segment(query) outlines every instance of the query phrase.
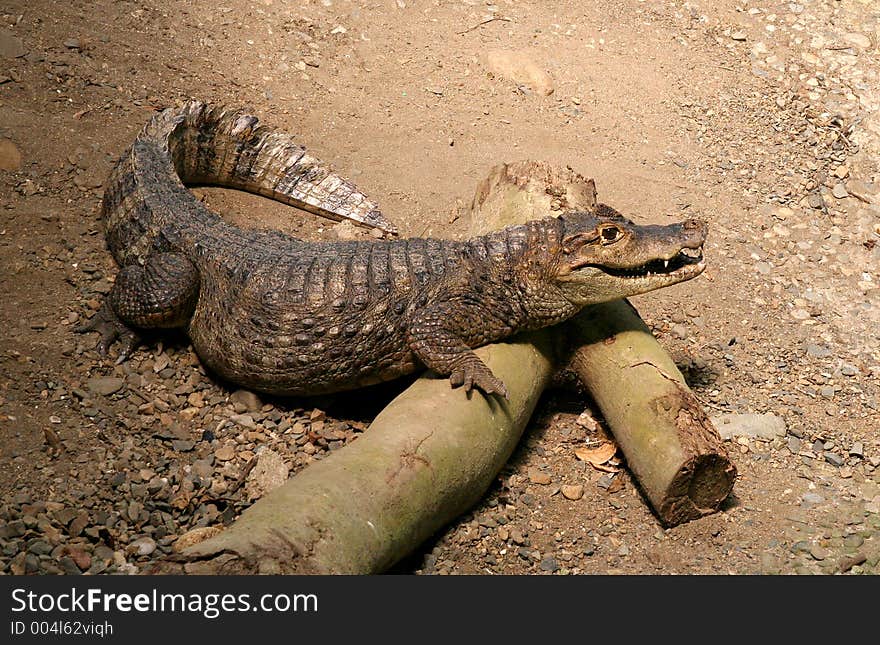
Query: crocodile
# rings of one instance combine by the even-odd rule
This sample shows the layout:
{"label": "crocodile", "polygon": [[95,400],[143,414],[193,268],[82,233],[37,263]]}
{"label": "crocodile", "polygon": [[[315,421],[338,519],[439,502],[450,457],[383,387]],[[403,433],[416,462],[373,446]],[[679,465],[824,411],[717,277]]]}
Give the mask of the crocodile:
{"label": "crocodile", "polygon": [[[550,216],[464,240],[399,237],[373,201],[294,142],[288,134],[263,125],[249,113],[199,101],[157,112],[120,158],[107,183],[101,209],[108,247],[120,268],[112,288],[95,316],[77,331],[100,331],[98,349],[103,355],[119,340],[119,362],[128,358],[147,329],[183,328],[202,363],[225,380],[268,394],[298,396],[338,392],[393,379],[427,367],[450,380],[451,386],[507,397],[506,387],[472,350],[523,331],[551,326],[570,318],[587,305],[636,295],[694,278],[704,270],[705,222],[693,219],[666,225],[637,225],[603,203],[588,211]],[[188,188],[193,185],[217,185],[253,192],[335,220],[345,219],[389,233],[381,239],[329,242],[305,241],[276,230],[236,227],[205,207]]]}

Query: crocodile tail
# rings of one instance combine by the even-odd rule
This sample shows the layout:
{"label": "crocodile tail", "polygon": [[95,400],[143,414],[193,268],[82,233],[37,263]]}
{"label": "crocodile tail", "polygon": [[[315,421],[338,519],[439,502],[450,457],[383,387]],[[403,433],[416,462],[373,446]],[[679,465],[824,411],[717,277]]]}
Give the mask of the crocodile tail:
{"label": "crocodile tail", "polygon": [[[127,248],[154,227],[166,206],[161,202],[173,192],[178,210],[186,200],[194,213],[198,210],[195,198],[182,185],[213,185],[238,189],[264,196],[337,221],[345,219],[396,234],[396,228],[386,220],[375,203],[348,181],[332,171],[328,166],[309,154],[287,134],[259,124],[257,117],[244,112],[199,101],[190,101],[179,108],[169,108],[158,113],[149,121],[111,175],[102,208],[111,248],[116,256],[129,255]],[[184,192],[190,196],[183,201]]]}

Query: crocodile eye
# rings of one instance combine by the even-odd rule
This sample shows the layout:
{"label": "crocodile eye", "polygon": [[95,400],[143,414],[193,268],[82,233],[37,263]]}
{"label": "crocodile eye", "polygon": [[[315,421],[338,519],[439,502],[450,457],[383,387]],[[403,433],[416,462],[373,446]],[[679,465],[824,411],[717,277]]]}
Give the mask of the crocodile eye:
{"label": "crocodile eye", "polygon": [[600,231],[600,238],[602,244],[610,244],[615,242],[619,240],[622,235],[622,231],[615,227],[603,227]]}

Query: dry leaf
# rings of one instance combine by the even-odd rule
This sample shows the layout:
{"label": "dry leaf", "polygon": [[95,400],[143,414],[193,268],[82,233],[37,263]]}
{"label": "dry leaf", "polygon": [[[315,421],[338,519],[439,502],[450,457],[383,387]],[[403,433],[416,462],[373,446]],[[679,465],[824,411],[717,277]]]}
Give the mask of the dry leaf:
{"label": "dry leaf", "polygon": [[608,443],[604,443],[596,448],[581,448],[575,449],[575,454],[578,459],[588,462],[594,466],[606,463],[614,456],[617,450],[616,444]]}
{"label": "dry leaf", "polygon": [[620,467],[613,466],[606,464],[599,464],[591,463],[594,469],[604,472],[612,473],[616,473],[620,471]]}

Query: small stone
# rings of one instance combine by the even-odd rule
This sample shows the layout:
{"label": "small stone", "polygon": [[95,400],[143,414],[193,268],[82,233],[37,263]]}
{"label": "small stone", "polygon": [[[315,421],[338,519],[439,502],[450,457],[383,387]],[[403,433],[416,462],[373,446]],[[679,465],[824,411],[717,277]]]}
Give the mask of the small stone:
{"label": "small stone", "polygon": [[832,354],[831,350],[827,347],[819,345],[807,343],[806,347],[806,351],[807,355],[816,358],[824,358],[829,356]]}
{"label": "small stone", "polygon": [[149,556],[156,550],[157,545],[153,538],[147,536],[138,539],[130,543],[128,546],[129,551],[136,554],[138,556]]}
{"label": "small stone", "polygon": [[843,183],[836,183],[832,189],[832,195],[838,199],[842,199],[848,197],[849,195]]}
{"label": "small stone", "polygon": [[255,465],[247,476],[246,491],[249,500],[258,499],[270,491],[284,484],[288,480],[289,468],[281,455],[267,448],[259,454]]}
{"label": "small stone", "polygon": [[849,455],[861,458],[864,454],[863,443],[860,441],[853,443],[853,444],[849,451]]}
{"label": "small stone", "polygon": [[808,492],[803,495],[802,498],[803,503],[810,505],[816,505],[824,502],[824,497],[816,493]]}
{"label": "small stone", "polygon": [[59,559],[58,563],[62,570],[66,575],[79,575],[82,573],[80,569],[76,563],[72,558],[68,556],[64,556]]}
{"label": "small stone", "polygon": [[597,485],[601,488],[608,490],[614,481],[616,473],[605,473],[597,480]]}
{"label": "small stone", "polygon": [[796,308],[789,313],[795,320],[806,320],[810,318],[810,315],[808,311],[802,308]]}
{"label": "small stone", "polygon": [[809,550],[809,554],[816,560],[820,561],[825,559],[830,554],[828,550],[818,545],[812,545]]}
{"label": "small stone", "polygon": [[851,364],[845,363],[841,367],[841,374],[849,377],[858,375],[859,371],[857,367]]}
{"label": "small stone", "polygon": [[21,153],[15,144],[11,140],[4,138],[0,138],[0,171],[7,171],[12,172],[16,171],[21,167],[22,159]]}
{"label": "small stone", "polygon": [[211,458],[207,459],[200,459],[193,462],[191,469],[193,473],[203,479],[206,479],[212,476],[214,470]]}
{"label": "small stone", "polygon": [[115,377],[91,378],[87,383],[87,387],[92,393],[107,396],[111,395],[121,390],[125,384],[124,379]]}
{"label": "small stone", "polygon": [[546,556],[540,561],[539,567],[542,571],[553,572],[557,571],[559,567],[556,559],[552,556]]}
{"label": "small stone", "polygon": [[542,485],[550,484],[552,480],[550,475],[537,469],[531,468],[528,472],[528,476],[531,483]]}
{"label": "small stone", "polygon": [[747,35],[744,31],[738,30],[730,34],[730,38],[735,41],[744,41],[747,39]]}
{"label": "small stone", "polygon": [[851,548],[857,548],[862,546],[864,542],[864,538],[858,534],[847,535],[844,539],[844,546]]}
{"label": "small stone", "polygon": [[12,59],[21,57],[26,55],[27,51],[24,46],[21,40],[6,29],[0,29],[0,58],[7,58]]}
{"label": "small stone", "polygon": [[824,398],[833,398],[835,394],[835,389],[833,386],[829,386],[822,386],[819,390],[820,395]]}
{"label": "small stone", "polygon": [[65,549],[68,555],[82,572],[89,569],[92,563],[92,558],[83,548],[76,546],[67,546]]}
{"label": "small stone", "polygon": [[79,40],[74,38],[64,40],[64,46],[69,49],[75,49],[77,50],[81,48],[81,44]]}
{"label": "small stone", "polygon": [[825,205],[823,197],[818,193],[812,193],[807,197],[807,201],[810,207],[816,209],[822,209]]}
{"label": "small stone", "polygon": [[849,175],[850,171],[848,166],[844,165],[840,165],[834,170],[834,174],[837,178],[841,179],[845,179]]}
{"label": "small stone", "polygon": [[214,454],[215,459],[219,461],[229,461],[235,457],[235,451],[234,446],[227,444],[217,449]]}
{"label": "small stone", "polygon": [[710,419],[723,439],[731,439],[735,437],[747,437],[769,441],[786,435],[786,425],[783,419],[772,413],[762,414],[735,414],[731,413],[714,416]]}
{"label": "small stone", "polygon": [[133,500],[128,503],[127,514],[128,518],[133,522],[137,522],[143,508],[142,504],[137,501]]}
{"label": "small stone", "polygon": [[233,392],[229,397],[229,401],[235,406],[242,406],[243,410],[241,411],[256,412],[260,410],[263,404],[257,394],[248,390],[240,389]]}
{"label": "small stone", "polygon": [[836,453],[827,451],[824,453],[824,457],[827,462],[833,466],[838,467],[843,466],[845,462],[845,458]]}
{"label": "small stone", "polygon": [[89,517],[88,513],[83,512],[71,521],[68,528],[68,534],[73,537],[78,537],[89,523]]}
{"label": "small stone", "polygon": [[230,420],[239,425],[252,430],[256,428],[256,424],[253,418],[250,414],[238,414],[230,416]]}
{"label": "small stone", "polygon": [[66,526],[76,518],[78,514],[78,511],[72,508],[61,508],[52,514],[55,520],[59,522],[62,526]]}
{"label": "small stone", "polygon": [[563,495],[566,499],[573,500],[578,500],[582,498],[584,494],[584,486],[579,484],[575,485],[561,485],[561,491]]}
{"label": "small stone", "polygon": [[183,452],[188,452],[194,449],[195,445],[195,442],[191,440],[186,440],[176,439],[171,441],[172,449],[176,451]]}

